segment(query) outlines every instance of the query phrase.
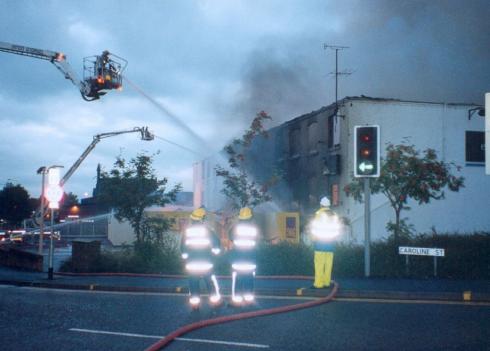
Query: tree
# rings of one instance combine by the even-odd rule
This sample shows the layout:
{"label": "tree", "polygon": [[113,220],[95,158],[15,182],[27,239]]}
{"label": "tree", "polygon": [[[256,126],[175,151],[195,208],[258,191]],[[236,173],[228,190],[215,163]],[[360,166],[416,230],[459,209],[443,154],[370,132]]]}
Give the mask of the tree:
{"label": "tree", "polygon": [[[414,145],[409,145],[405,143],[394,145],[388,142],[386,150],[386,159],[382,159],[380,177],[371,179],[370,187],[372,193],[382,193],[388,198],[389,202],[395,213],[395,223],[388,223],[387,228],[393,232],[395,246],[399,244],[400,234],[410,230],[410,226],[401,218],[401,210],[411,210],[407,203],[410,198],[417,201],[419,205],[429,203],[432,199],[437,200],[444,199],[445,195],[444,189],[447,187],[450,191],[457,191],[464,186],[464,178],[451,175],[452,168],[461,169],[452,163],[446,163],[437,159],[436,151],[429,148],[424,150],[422,154],[416,150]],[[363,185],[361,179],[356,179],[344,188],[345,193],[358,201],[362,201]]]}
{"label": "tree", "polygon": [[152,166],[154,155],[139,154],[128,162],[122,157],[117,158],[113,168],[109,173],[105,172],[101,172],[101,186],[99,198],[104,203],[115,210],[115,217],[119,220],[127,220],[131,225],[136,235],[136,244],[150,243],[155,242],[159,243],[163,236],[163,231],[168,230],[168,224],[165,219],[161,218],[157,219],[146,216],[144,210],[153,205],[163,206],[175,200],[177,194],[181,189],[180,184],[175,186],[169,191],[166,192],[167,178],[158,179]]}
{"label": "tree", "polygon": [[247,171],[247,152],[250,148],[255,137],[260,136],[267,137],[268,135],[263,126],[264,121],[272,118],[266,112],[260,111],[253,120],[249,128],[240,139],[235,139],[223,148],[228,158],[228,169],[219,165],[215,167],[216,175],[223,178],[224,186],[222,193],[231,200],[233,208],[237,209],[247,206],[252,208],[260,204],[272,200],[268,192],[271,186],[276,183],[277,177],[273,176],[269,179],[261,182],[251,179]]}
{"label": "tree", "polygon": [[71,192],[67,193],[65,193],[61,202],[62,207],[69,209],[70,208],[73,206],[78,206],[79,204],[78,196],[75,194]]}
{"label": "tree", "polygon": [[23,220],[30,217],[35,207],[33,207],[34,203],[30,198],[29,194],[26,189],[19,184],[15,185],[12,183],[6,183],[4,187],[0,192],[0,219],[3,219],[9,227],[15,227],[20,226]]}
{"label": "tree", "polygon": [[79,208],[78,207],[80,203],[79,202],[77,195],[71,192],[67,193],[65,192],[61,201],[60,204],[59,216],[62,218],[67,216],[70,215],[78,215]]}

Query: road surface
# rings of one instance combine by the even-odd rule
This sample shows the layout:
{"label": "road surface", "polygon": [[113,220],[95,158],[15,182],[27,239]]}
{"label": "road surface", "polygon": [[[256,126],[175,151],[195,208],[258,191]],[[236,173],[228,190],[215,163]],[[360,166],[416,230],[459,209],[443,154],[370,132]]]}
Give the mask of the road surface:
{"label": "road surface", "polygon": [[[337,300],[322,306],[290,313],[263,317],[214,326],[195,331],[172,343],[167,349],[174,350],[338,350],[490,350],[490,304],[402,301]],[[192,312],[186,304],[186,297],[181,295],[68,291],[50,289],[26,288],[0,285],[0,337],[7,350],[143,350],[161,337],[186,324],[201,320],[242,311],[225,305],[215,310],[205,306],[198,312]],[[245,310],[276,307],[305,301],[297,298],[259,298],[255,307]]]}

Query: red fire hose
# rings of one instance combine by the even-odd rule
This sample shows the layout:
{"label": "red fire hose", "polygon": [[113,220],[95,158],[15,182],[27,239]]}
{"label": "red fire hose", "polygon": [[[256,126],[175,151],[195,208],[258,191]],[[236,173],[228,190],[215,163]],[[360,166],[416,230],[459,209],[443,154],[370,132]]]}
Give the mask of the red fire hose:
{"label": "red fire hose", "polygon": [[333,288],[329,295],[319,299],[298,304],[291,305],[249,312],[242,313],[210,319],[197,322],[184,326],[174,331],[146,349],[144,351],[156,351],[165,347],[173,341],[174,339],[194,330],[209,326],[233,321],[262,316],[288,312],[317,306],[331,301],[335,296],[338,289],[338,284],[333,281]]}

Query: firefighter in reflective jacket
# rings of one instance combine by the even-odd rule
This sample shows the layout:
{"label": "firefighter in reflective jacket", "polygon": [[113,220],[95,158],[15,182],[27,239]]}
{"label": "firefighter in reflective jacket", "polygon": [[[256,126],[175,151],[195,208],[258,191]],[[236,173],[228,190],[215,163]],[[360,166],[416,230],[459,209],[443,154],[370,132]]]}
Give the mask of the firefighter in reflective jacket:
{"label": "firefighter in reflective jacket", "polygon": [[310,228],[314,247],[314,263],[315,273],[314,288],[325,288],[330,286],[331,281],[331,277],[335,247],[335,241],[340,234],[341,226],[338,216],[330,210],[330,202],[327,197],[323,197],[320,203],[321,207],[315,214],[315,216]]}
{"label": "firefighter in reflective jacket", "polygon": [[252,210],[247,207],[243,207],[239,213],[238,220],[232,228],[230,235],[232,242],[231,262],[232,274],[232,304],[239,305],[243,303],[252,303],[254,300],[254,281],[256,265],[256,244],[258,232],[255,224],[252,218]]}
{"label": "firefighter in reflective jacket", "polygon": [[206,210],[202,207],[193,211],[190,216],[190,225],[186,230],[182,238],[181,247],[182,257],[185,261],[185,268],[189,278],[189,302],[194,309],[198,308],[201,302],[200,291],[200,278],[205,279],[209,294],[209,302],[213,305],[217,305],[222,301],[216,276],[213,272],[213,255],[217,255],[220,253],[219,240],[205,223]]}

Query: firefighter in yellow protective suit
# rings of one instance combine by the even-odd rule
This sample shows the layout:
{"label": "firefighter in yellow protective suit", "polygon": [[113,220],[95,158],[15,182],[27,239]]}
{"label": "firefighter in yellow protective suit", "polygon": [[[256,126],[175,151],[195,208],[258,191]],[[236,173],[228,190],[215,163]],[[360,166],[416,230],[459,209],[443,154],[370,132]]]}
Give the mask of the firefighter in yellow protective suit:
{"label": "firefighter in yellow protective suit", "polygon": [[253,303],[255,298],[254,293],[254,281],[256,266],[256,245],[258,237],[258,230],[254,220],[252,210],[248,207],[244,207],[240,209],[238,220],[231,229],[230,235],[233,245],[230,256],[231,260],[232,276],[231,296],[232,304],[238,306],[244,304],[248,304]]}
{"label": "firefighter in yellow protective suit", "polygon": [[182,257],[185,261],[185,267],[188,275],[189,283],[189,302],[193,309],[199,308],[201,302],[200,283],[201,278],[205,281],[209,292],[209,302],[213,305],[219,305],[221,298],[220,291],[217,279],[214,273],[214,260],[213,256],[220,254],[220,243],[213,231],[206,225],[205,221],[206,213],[205,209],[202,207],[193,211],[190,216],[190,224],[187,228],[182,238],[181,247]]}
{"label": "firefighter in yellow protective suit", "polygon": [[330,208],[330,202],[327,197],[323,197],[320,203],[321,207],[315,214],[314,219],[310,227],[314,249],[314,258],[315,278],[313,286],[315,288],[326,288],[330,286],[331,281],[331,277],[335,247],[335,241],[340,234],[341,224],[338,217]]}

